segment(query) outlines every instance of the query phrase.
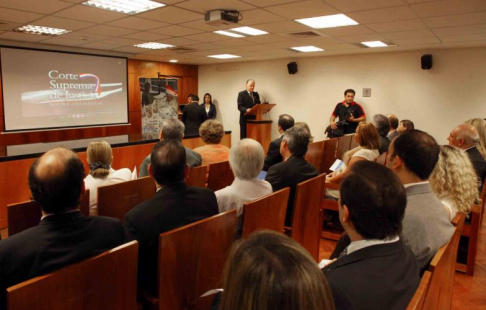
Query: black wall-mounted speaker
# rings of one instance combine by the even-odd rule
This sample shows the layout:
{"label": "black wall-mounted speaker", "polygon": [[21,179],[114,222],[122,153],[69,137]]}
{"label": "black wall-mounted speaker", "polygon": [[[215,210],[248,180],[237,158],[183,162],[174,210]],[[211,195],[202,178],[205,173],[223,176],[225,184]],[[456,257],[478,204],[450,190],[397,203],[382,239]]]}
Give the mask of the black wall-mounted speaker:
{"label": "black wall-mounted speaker", "polygon": [[297,63],[295,62],[291,62],[287,64],[288,72],[290,74],[294,74],[298,72]]}
{"label": "black wall-mounted speaker", "polygon": [[424,70],[429,70],[431,69],[433,65],[432,58],[432,54],[426,54],[421,57],[421,68]]}

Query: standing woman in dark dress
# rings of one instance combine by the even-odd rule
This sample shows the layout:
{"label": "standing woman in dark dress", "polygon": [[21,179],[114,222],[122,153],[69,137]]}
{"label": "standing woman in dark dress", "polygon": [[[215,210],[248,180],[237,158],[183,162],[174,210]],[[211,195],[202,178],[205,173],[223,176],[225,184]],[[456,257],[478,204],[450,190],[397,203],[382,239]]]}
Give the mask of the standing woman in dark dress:
{"label": "standing woman in dark dress", "polygon": [[212,102],[212,98],[211,94],[207,93],[204,96],[204,101],[203,105],[206,113],[207,115],[207,119],[215,119],[217,114],[216,108],[214,104]]}

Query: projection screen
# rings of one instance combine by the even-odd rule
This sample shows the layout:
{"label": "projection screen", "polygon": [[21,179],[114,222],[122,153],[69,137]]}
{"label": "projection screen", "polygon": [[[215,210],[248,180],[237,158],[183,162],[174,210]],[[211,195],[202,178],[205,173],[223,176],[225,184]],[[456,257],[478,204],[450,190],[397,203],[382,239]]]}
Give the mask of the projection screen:
{"label": "projection screen", "polygon": [[127,73],[127,58],[97,56],[13,48],[1,48],[1,65],[5,131],[38,130],[52,128],[62,128],[116,124],[128,124]]}

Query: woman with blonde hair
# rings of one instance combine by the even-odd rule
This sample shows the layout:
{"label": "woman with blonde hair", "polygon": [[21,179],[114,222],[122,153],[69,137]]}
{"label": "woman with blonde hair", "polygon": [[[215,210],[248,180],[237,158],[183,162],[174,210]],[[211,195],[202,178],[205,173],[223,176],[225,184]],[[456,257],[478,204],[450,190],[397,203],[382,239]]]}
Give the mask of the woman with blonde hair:
{"label": "woman with blonde hair", "polygon": [[199,128],[199,133],[203,141],[206,145],[194,149],[194,151],[200,154],[202,158],[202,165],[207,165],[218,162],[228,161],[230,150],[227,146],[223,145],[220,143],[224,135],[224,128],[221,122],[211,119],[205,121]]}
{"label": "woman with blonde hair", "polygon": [[252,234],[248,239],[242,239],[234,245],[227,260],[223,276],[223,291],[220,309],[230,310],[292,310],[296,309],[319,310],[334,309],[333,298],[324,275],[308,252],[294,240],[280,233],[268,231],[262,231]]}
{"label": "woman with blonde hair", "polygon": [[[379,156],[380,140],[379,134],[376,128],[372,123],[360,122],[356,131],[355,139],[359,146],[345,153],[343,157],[344,165],[337,171],[330,174],[326,177],[326,182],[339,184],[349,172],[350,168],[355,163],[362,160],[374,161]],[[339,191],[331,190],[335,193]],[[334,195],[330,196],[334,198]],[[326,190],[327,195],[328,190]]]}
{"label": "woman with blonde hair", "polygon": [[478,198],[478,178],[466,152],[460,149],[448,145],[444,145],[440,147],[439,159],[429,179],[433,192],[442,202],[449,214],[452,221],[457,212],[469,213],[471,206]]}
{"label": "woman with blonde hair", "polygon": [[473,118],[475,119],[470,119],[465,122],[467,124],[471,125],[476,128],[477,131],[479,135],[479,142],[476,146],[483,157],[486,161],[486,120],[479,118]]}
{"label": "woman with blonde hair", "polygon": [[87,149],[87,160],[90,170],[90,174],[85,179],[85,188],[90,190],[90,215],[93,216],[98,214],[97,205],[97,189],[101,186],[114,184],[130,180],[132,174],[130,170],[126,168],[115,170],[111,168],[113,157],[112,148],[106,141],[90,142]]}

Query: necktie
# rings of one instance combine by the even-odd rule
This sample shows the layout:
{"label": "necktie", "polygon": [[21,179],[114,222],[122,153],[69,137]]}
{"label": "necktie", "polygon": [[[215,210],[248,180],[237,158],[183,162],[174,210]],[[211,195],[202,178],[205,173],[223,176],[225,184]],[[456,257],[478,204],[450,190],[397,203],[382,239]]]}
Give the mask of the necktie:
{"label": "necktie", "polygon": [[346,247],[341,253],[338,257],[338,259],[343,257],[347,255],[348,247]]}
{"label": "necktie", "polygon": [[253,104],[254,102],[253,92],[250,92],[250,96],[252,100]]}

